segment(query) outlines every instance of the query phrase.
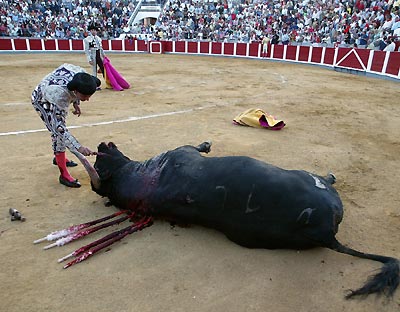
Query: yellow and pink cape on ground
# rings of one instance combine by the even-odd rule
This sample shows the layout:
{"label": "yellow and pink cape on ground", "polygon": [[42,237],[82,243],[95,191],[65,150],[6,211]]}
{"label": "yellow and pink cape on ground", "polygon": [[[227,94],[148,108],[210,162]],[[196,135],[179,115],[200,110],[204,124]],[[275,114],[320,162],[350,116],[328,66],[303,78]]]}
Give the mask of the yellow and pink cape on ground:
{"label": "yellow and pink cape on ground", "polygon": [[241,113],[234,118],[233,122],[238,125],[255,127],[260,128],[264,128],[274,130],[280,130],[286,125],[283,120],[277,120],[272,116],[268,114],[261,109],[256,109],[252,108],[245,111],[245,112]]}

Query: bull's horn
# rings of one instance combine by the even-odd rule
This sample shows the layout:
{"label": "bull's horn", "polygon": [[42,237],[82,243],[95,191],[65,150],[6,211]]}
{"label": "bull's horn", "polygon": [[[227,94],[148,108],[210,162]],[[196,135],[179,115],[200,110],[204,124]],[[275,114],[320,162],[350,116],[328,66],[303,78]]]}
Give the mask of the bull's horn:
{"label": "bull's horn", "polygon": [[92,185],[94,188],[95,189],[100,189],[101,184],[99,175],[95,169],[85,156],[78,151],[76,150],[71,150],[71,151],[80,161],[88,173],[91,180]]}

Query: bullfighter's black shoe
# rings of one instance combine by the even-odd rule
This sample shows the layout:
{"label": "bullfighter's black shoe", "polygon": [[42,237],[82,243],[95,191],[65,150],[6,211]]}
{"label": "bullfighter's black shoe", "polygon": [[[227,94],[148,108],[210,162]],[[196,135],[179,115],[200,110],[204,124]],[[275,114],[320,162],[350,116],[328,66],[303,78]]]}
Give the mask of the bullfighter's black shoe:
{"label": "bullfighter's black shoe", "polygon": [[[71,160],[70,160],[66,162],[66,166],[69,167],[74,167],[78,166],[78,164]],[[56,159],[54,156],[53,161],[53,165],[57,165]]]}
{"label": "bullfighter's black shoe", "polygon": [[68,187],[76,188],[80,188],[81,186],[81,185],[78,181],[77,179],[71,182],[65,179],[60,175],[59,180],[60,184],[62,184]]}

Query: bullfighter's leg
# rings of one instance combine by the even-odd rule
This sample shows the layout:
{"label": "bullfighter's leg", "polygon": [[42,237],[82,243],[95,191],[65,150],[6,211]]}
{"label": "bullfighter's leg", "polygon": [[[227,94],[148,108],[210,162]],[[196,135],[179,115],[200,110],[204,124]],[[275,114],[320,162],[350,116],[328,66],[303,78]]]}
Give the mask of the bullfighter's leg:
{"label": "bullfighter's leg", "polygon": [[[98,50],[96,50],[96,63],[99,68],[99,69],[102,74],[103,78],[104,78],[105,74],[104,76],[104,66],[103,61],[100,55],[100,51]],[[97,78],[97,73],[96,76]]]}
{"label": "bullfighter's leg", "polygon": [[92,59],[94,59],[94,60],[91,66],[92,68],[92,75],[96,77],[97,77],[97,63],[95,59],[95,54],[93,58],[93,52],[92,54]]}
{"label": "bullfighter's leg", "polygon": [[81,187],[80,183],[70,175],[66,165],[66,157],[65,152],[66,148],[66,144],[65,142],[67,139],[65,135],[68,130],[65,124],[65,112],[61,110],[55,105],[51,103],[47,102],[40,102],[36,101],[35,94],[32,94],[32,104],[47,128],[51,133],[52,142],[52,146],[56,161],[56,163],[58,166],[61,174],[59,179],[60,183],[70,187]]}
{"label": "bullfighter's leg", "polygon": [[211,149],[212,142],[211,141],[207,141],[202,143],[196,147],[194,148],[198,151],[204,153],[209,153]]}

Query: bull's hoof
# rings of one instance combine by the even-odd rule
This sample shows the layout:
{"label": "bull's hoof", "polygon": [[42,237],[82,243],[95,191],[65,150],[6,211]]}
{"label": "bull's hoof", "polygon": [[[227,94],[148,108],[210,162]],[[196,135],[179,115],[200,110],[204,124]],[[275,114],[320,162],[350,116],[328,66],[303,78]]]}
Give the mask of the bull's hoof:
{"label": "bull's hoof", "polygon": [[331,184],[332,186],[336,181],[336,177],[333,173],[329,172],[325,178],[327,182]]}
{"label": "bull's hoof", "polygon": [[[71,160],[69,160],[66,162],[66,166],[69,167],[74,167],[78,166],[78,164]],[[53,165],[57,165],[56,159],[54,156],[53,161]]]}
{"label": "bull's hoof", "polygon": [[77,179],[71,182],[65,179],[61,176],[60,175],[59,180],[60,184],[62,184],[68,187],[74,188],[78,188],[82,186],[81,185]]}
{"label": "bull's hoof", "polygon": [[207,153],[209,153],[211,151],[211,147],[212,143],[211,141],[206,141],[202,143],[195,148],[200,152]]}

